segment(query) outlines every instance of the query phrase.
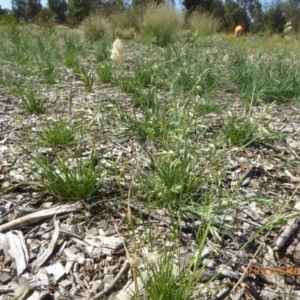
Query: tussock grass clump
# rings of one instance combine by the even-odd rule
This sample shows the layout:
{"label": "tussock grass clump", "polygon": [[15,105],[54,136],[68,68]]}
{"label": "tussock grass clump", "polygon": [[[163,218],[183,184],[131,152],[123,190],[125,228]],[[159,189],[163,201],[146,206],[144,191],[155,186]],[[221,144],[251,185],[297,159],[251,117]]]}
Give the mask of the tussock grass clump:
{"label": "tussock grass clump", "polygon": [[[132,116],[125,111],[120,105],[115,102],[113,103],[118,105],[119,115],[120,120],[131,132],[139,141],[144,142],[148,139],[154,141],[162,141],[167,134],[168,128],[170,124],[167,119],[166,113],[168,109],[166,105],[162,105],[158,99],[154,98],[151,104],[151,109],[144,103],[140,102],[143,114],[143,118],[140,117],[139,114]],[[137,91],[133,89],[132,93],[137,93]]]}
{"label": "tussock grass clump", "polygon": [[135,105],[140,106],[143,110],[148,109],[155,109],[158,100],[154,89],[149,89],[145,91],[143,91],[137,90],[132,96],[133,101]]}
{"label": "tussock grass clump", "polygon": [[220,134],[219,139],[226,143],[230,145],[241,147],[253,146],[257,146],[270,141],[275,140],[280,138],[280,134],[270,133],[267,129],[267,124],[263,120],[264,113],[259,118],[255,119],[248,116],[233,116],[226,119],[224,124],[224,128]]}
{"label": "tussock grass clump", "polygon": [[22,102],[24,110],[29,114],[38,114],[43,113],[45,109],[44,110],[43,101],[41,95],[36,94],[33,90],[31,90],[22,95]]}
{"label": "tussock grass clump", "polygon": [[43,145],[49,146],[60,147],[66,146],[73,142],[75,138],[74,129],[74,127],[69,125],[65,120],[60,120],[51,125],[47,122],[43,127],[40,137]]}
{"label": "tussock grass clump", "polygon": [[72,32],[72,29],[67,26],[59,24],[59,25],[56,26],[52,29],[55,34],[62,34],[60,35],[66,34],[70,34],[68,33]]}
{"label": "tussock grass clump", "polygon": [[80,30],[82,30],[84,37],[89,40],[95,41],[102,38],[108,31],[109,29],[109,21],[107,17],[102,14],[98,11],[94,13],[85,18],[79,27]]}
{"label": "tussock grass clump", "polygon": [[218,102],[220,101],[215,101],[211,100],[211,101],[208,100],[201,103],[196,104],[195,107],[195,111],[200,115],[204,115],[212,113],[216,113],[220,112],[225,109],[228,105],[224,103]]}
{"label": "tussock grass clump", "polygon": [[234,117],[230,117],[225,123],[224,134],[224,138],[230,145],[239,146],[247,146],[259,144],[263,141],[262,137],[259,133],[259,125],[255,122],[248,118],[248,119]]}
{"label": "tussock grass clump", "polygon": [[121,9],[123,10],[118,10],[110,15],[109,17],[110,27],[110,33],[115,37],[117,36],[123,39],[130,39],[134,38],[134,34],[140,29],[141,18],[135,10],[131,9],[124,9],[126,10]]}
{"label": "tussock grass clump", "polygon": [[133,10],[129,9],[124,9],[118,8],[113,11],[101,11],[99,10],[93,13],[83,20],[79,27],[82,32],[84,37],[89,40],[95,41],[101,39],[103,36],[108,35],[114,38],[118,37],[126,39],[130,39],[134,38],[136,32],[140,30],[141,17]]}
{"label": "tussock grass clump", "polygon": [[186,266],[181,267],[178,262],[176,262],[174,258],[175,254],[171,253],[164,253],[162,257],[157,257],[155,261],[154,260],[147,263],[147,272],[143,273],[141,271],[141,279],[145,286],[145,290],[150,299],[156,299],[167,300],[171,299],[176,300],[185,300],[192,299],[195,291],[195,284],[196,280],[200,273],[196,271],[192,271]]}
{"label": "tussock grass clump", "polygon": [[194,59],[193,61],[188,57],[183,57],[183,61],[178,63],[178,70],[173,76],[175,77],[173,85],[174,85],[174,88],[178,89],[183,92],[189,93],[192,95],[201,95],[208,94],[218,87],[222,82],[220,79],[218,66],[216,64],[213,58],[208,54],[203,54],[201,58],[197,60]]}
{"label": "tussock grass clump", "polygon": [[114,68],[111,63],[107,62],[97,68],[96,71],[99,78],[102,83],[111,83],[113,82],[113,78]]}
{"label": "tussock grass clump", "polygon": [[143,20],[142,31],[143,29],[143,35],[151,40],[159,46],[163,47],[173,42],[181,29],[182,26],[180,22],[179,17],[175,8],[171,6],[164,4],[157,5],[153,4],[149,4],[146,8]]}
{"label": "tussock grass clump", "polygon": [[13,81],[12,86],[10,90],[13,93],[20,96],[23,108],[27,114],[39,114],[44,112],[45,110],[43,98],[41,93],[36,91],[31,87],[25,88],[20,82],[20,78],[19,81]]}
{"label": "tussock grass clump", "polygon": [[82,158],[76,160],[76,164],[72,166],[63,158],[59,156],[56,157],[57,163],[55,164],[50,162],[43,156],[34,157],[30,154],[31,157],[34,162],[32,169],[34,172],[38,185],[46,189],[51,194],[57,197],[61,200],[68,201],[78,201],[90,197],[97,191],[99,183],[99,170],[96,170],[94,166],[95,157],[92,152],[89,159],[86,163]]}
{"label": "tussock grass clump", "polygon": [[245,100],[255,105],[261,102],[285,102],[294,99],[299,99],[300,91],[299,81],[300,77],[299,66],[293,64],[293,58],[286,56],[282,57],[278,56],[274,57],[270,57],[262,54],[248,56],[240,54],[235,54],[230,61],[230,77],[233,82],[245,96]]}
{"label": "tussock grass clump", "polygon": [[54,44],[54,42],[50,37],[48,41],[47,39],[42,39],[41,37],[37,37],[37,40],[36,45],[33,50],[33,54],[38,68],[38,71],[42,76],[47,84],[52,85],[58,82],[57,58],[58,56],[57,49]]}
{"label": "tussock grass clump", "polygon": [[[163,81],[166,77],[165,64],[155,58],[147,58],[137,57],[132,68],[132,75],[126,76],[121,76],[119,80],[119,84],[123,92],[131,93],[135,94],[138,89],[142,89],[154,87],[161,88],[163,85]],[[167,89],[167,84],[163,86]]]}
{"label": "tussock grass clump", "polygon": [[110,53],[111,47],[111,45],[113,42],[112,38],[108,35],[107,34],[104,36],[96,43],[95,48],[96,48],[95,55],[96,60],[100,62],[105,61],[110,59],[111,51]]}
{"label": "tussock grass clump", "polygon": [[139,193],[146,195],[150,203],[163,207],[178,209],[189,206],[195,201],[199,201],[201,195],[203,183],[203,170],[200,164],[201,158],[199,154],[195,153],[191,153],[189,145],[177,145],[178,148],[173,150],[165,151],[157,154],[156,158],[152,158],[153,169],[149,175],[145,178],[139,177],[140,184]]}
{"label": "tussock grass clump", "polygon": [[63,55],[63,64],[68,67],[71,68],[76,68],[79,53],[81,49],[78,37],[74,36],[75,35],[67,34],[69,35],[65,35],[63,39],[64,40]]}
{"label": "tussock grass clump", "polygon": [[200,14],[199,12],[195,11],[189,17],[188,15],[187,24],[187,29],[189,29],[189,33],[190,35],[194,35],[198,37],[206,37],[214,34],[220,31],[221,26],[221,22],[216,18],[208,14]]}
{"label": "tussock grass clump", "polygon": [[163,72],[160,76],[164,75],[164,88],[169,82],[171,91],[177,94],[181,92],[185,93],[187,95],[198,96],[206,96],[214,93],[225,85],[227,84],[227,71],[224,67],[224,62],[222,61],[218,50],[216,49],[205,50],[205,43],[203,43],[201,39],[196,39],[195,41],[184,44],[178,42],[171,45],[165,50],[165,62],[161,64],[163,68]]}

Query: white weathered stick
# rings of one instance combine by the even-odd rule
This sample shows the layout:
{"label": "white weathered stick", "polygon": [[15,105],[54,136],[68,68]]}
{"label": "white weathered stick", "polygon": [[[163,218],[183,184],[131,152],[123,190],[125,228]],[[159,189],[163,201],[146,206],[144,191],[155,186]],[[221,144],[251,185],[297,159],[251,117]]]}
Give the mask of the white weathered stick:
{"label": "white weathered stick", "polygon": [[297,228],[299,228],[300,222],[300,218],[298,217],[289,220],[287,225],[285,229],[280,235],[277,239],[273,244],[273,250],[276,251],[280,250],[286,243],[289,239],[294,233]]}
{"label": "white weathered stick", "polygon": [[60,206],[42,210],[25,216],[7,223],[0,226],[0,232],[18,228],[36,223],[40,221],[54,216],[55,215],[63,214],[73,212],[78,210],[82,208],[82,204],[80,203],[76,203],[74,204],[66,205],[62,205]]}

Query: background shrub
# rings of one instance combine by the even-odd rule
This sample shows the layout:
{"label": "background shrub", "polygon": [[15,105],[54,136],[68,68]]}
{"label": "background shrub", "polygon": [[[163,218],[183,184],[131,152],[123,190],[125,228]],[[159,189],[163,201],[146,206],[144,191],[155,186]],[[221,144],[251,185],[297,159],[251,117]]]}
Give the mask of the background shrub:
{"label": "background shrub", "polygon": [[159,46],[165,46],[173,41],[178,34],[182,26],[179,19],[177,12],[175,8],[171,6],[163,4],[157,5],[153,4],[149,4],[146,8],[143,20],[142,31],[143,29],[143,34],[149,38]]}
{"label": "background shrub", "polygon": [[190,34],[194,34],[200,37],[205,37],[216,33],[220,30],[221,26],[221,22],[216,18],[208,14],[200,14],[199,12],[195,11],[188,17],[187,22],[187,29],[189,29]]}

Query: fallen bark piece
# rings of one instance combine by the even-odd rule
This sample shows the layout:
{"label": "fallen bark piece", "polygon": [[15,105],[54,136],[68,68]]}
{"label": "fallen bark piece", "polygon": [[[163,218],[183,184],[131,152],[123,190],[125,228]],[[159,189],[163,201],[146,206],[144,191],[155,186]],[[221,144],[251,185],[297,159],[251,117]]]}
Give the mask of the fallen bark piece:
{"label": "fallen bark piece", "polygon": [[41,297],[40,293],[36,291],[34,291],[32,295],[31,293],[31,296],[25,300],[40,300],[44,298],[42,297]]}
{"label": "fallen bark piece", "polygon": [[285,174],[290,177],[291,181],[294,182],[300,182],[300,179],[297,177],[291,174],[288,170],[284,170]]}
{"label": "fallen bark piece", "polygon": [[5,273],[0,272],[0,282],[2,283],[6,283],[10,281],[12,277],[9,275]]}
{"label": "fallen bark piece", "polygon": [[47,209],[42,210],[25,216],[7,223],[0,226],[0,232],[1,232],[26,226],[36,223],[43,220],[55,216],[53,215],[58,215],[67,213],[74,212],[82,208],[82,204],[78,202],[78,203],[68,205],[64,205]]}
{"label": "fallen bark piece", "polygon": [[110,236],[111,237],[101,236],[88,236],[83,240],[87,243],[92,246],[97,247],[102,249],[103,253],[109,255],[113,253],[118,251],[124,247],[123,240],[123,238]]}
{"label": "fallen bark piece", "polygon": [[[139,276],[136,281],[131,283],[125,287],[118,293],[115,295],[114,300],[131,300],[136,292],[136,288],[138,292],[142,291],[144,287],[144,282],[146,282],[150,277],[147,271],[143,271],[140,278]],[[101,298],[97,298],[95,299],[99,299]]]}
{"label": "fallen bark piece", "polygon": [[[110,286],[106,289],[95,295],[92,299],[92,300],[96,300],[100,299],[105,295],[112,291],[112,290],[116,284],[121,278],[124,273],[128,270],[130,266],[129,261],[125,261],[125,262],[120,271],[116,276],[111,282]],[[123,299],[125,300],[127,298],[117,298],[119,299]]]}
{"label": "fallen bark piece", "polygon": [[232,300],[240,300],[244,294],[245,292],[244,288],[241,288],[233,292],[231,296],[232,298]]}
{"label": "fallen bark piece", "polygon": [[55,280],[58,281],[61,277],[65,275],[65,271],[64,268],[61,263],[58,262],[45,268],[48,274],[53,274]]}
{"label": "fallen bark piece", "polygon": [[234,272],[231,267],[227,266],[223,264],[222,264],[220,265],[219,265],[217,269],[218,269],[218,272],[224,276],[238,280],[242,275],[241,273]]}
{"label": "fallen bark piece", "polygon": [[259,294],[259,293],[251,283],[250,281],[246,279],[241,285],[250,292],[253,298],[253,299],[260,300],[264,300]]}
{"label": "fallen bark piece", "polygon": [[267,280],[279,289],[278,293],[278,297],[282,296],[283,294],[284,289],[286,285],[284,278],[284,276],[282,272],[280,272],[280,267],[277,263],[276,258],[275,258],[273,249],[269,246],[265,245],[262,249],[262,253],[264,254],[263,259],[262,266],[263,270],[269,270],[265,272],[266,278]]}
{"label": "fallen bark piece", "polygon": [[77,253],[79,252],[79,248],[78,250],[77,248],[73,246],[74,247],[65,248],[63,251],[66,256],[68,260],[75,261],[78,257]]}
{"label": "fallen bark piece", "polygon": [[71,281],[67,279],[64,280],[59,283],[59,284],[61,287],[66,288],[68,286],[72,285],[72,281]]}
{"label": "fallen bark piece", "polygon": [[40,269],[36,275],[35,276],[35,281],[38,282],[44,282],[46,287],[47,285],[48,287],[50,280],[49,282],[49,277],[47,271],[44,269]]}
{"label": "fallen bark piece", "polygon": [[[17,284],[7,284],[9,285],[1,286],[0,287],[0,293],[11,292],[16,290]],[[35,289],[35,288],[39,289],[43,289],[50,283],[48,282],[38,281],[34,281],[31,283],[31,287]]]}
{"label": "fallen bark piece", "polygon": [[1,234],[0,232],[0,249],[3,250],[5,257],[8,257],[9,255],[9,251],[8,253],[9,247],[9,245],[5,234]]}
{"label": "fallen bark piece", "polygon": [[225,298],[229,295],[230,291],[230,288],[226,288],[228,287],[224,288],[216,295],[217,300],[218,299],[227,299]]}
{"label": "fallen bark piece", "polygon": [[15,297],[16,297],[20,300],[27,299],[28,297],[32,292],[32,288],[29,282],[26,278],[20,278],[18,283],[15,289],[15,293],[14,291]]}
{"label": "fallen bark piece", "polygon": [[22,232],[17,230],[12,232],[16,234],[17,234],[19,238],[20,242],[21,245],[24,252],[24,255],[27,262],[29,261],[29,256],[28,251],[24,237]]}
{"label": "fallen bark piece", "polygon": [[299,217],[295,217],[297,218],[288,221],[288,224],[285,229],[280,235],[274,243],[273,246],[273,250],[276,251],[280,250],[286,243],[293,234],[296,229],[299,228],[300,220],[300,218]]}
{"label": "fallen bark piece", "polygon": [[270,300],[276,299],[278,296],[278,290],[271,289],[270,287],[266,287],[261,290],[261,295],[266,298]]}
{"label": "fallen bark piece", "polygon": [[23,242],[23,236],[21,232],[18,234],[14,234],[11,232],[6,233],[6,238],[8,241],[10,248],[8,251],[10,256],[15,259],[17,270],[17,274],[18,276],[23,273],[27,266],[29,257],[26,245]]}
{"label": "fallen bark piece", "polygon": [[69,274],[74,263],[74,261],[70,260],[69,259],[66,263],[65,268],[65,273],[68,274]]}
{"label": "fallen bark piece", "polygon": [[40,256],[32,263],[32,267],[38,267],[44,264],[48,258],[49,258],[53,251],[56,244],[57,240],[59,236],[59,230],[60,232],[59,225],[59,220],[55,218],[54,219],[54,225],[55,229],[53,234],[52,239],[47,249],[43,252],[41,256]]}

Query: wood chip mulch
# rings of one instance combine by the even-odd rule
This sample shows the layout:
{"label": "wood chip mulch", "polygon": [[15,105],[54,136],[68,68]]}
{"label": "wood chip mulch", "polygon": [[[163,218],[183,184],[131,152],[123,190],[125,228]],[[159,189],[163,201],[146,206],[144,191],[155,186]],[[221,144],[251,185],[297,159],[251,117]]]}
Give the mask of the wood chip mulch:
{"label": "wood chip mulch", "polygon": [[[217,213],[211,224],[216,228],[222,227],[223,236],[210,236],[200,254],[195,240],[197,231],[204,221],[200,214],[182,216],[179,236],[174,239],[173,214],[159,209],[150,210],[142,203],[113,192],[109,195],[100,194],[83,202],[71,203],[58,202],[54,197],[37,189],[32,183],[32,174],[28,167],[28,157],[21,149],[33,147],[27,137],[38,135],[43,117],[50,121],[65,117],[76,123],[84,119],[90,131],[85,141],[87,154],[93,141],[97,137],[96,150],[103,164],[109,164],[114,161],[122,168],[126,164],[126,170],[137,164],[146,165],[147,159],[138,142],[127,135],[114,116],[115,111],[107,99],[113,96],[126,104],[131,96],[121,93],[118,87],[101,84],[90,94],[84,93],[70,70],[64,70],[65,80],[43,92],[48,101],[47,113],[41,118],[35,115],[26,115],[22,109],[20,97],[10,94],[5,86],[0,85],[0,300],[9,299],[21,295],[18,299],[103,299],[119,300],[131,299],[136,289],[143,294],[143,281],[134,279],[134,261],[132,255],[138,247],[138,253],[150,260],[151,255],[155,258],[155,251],[172,250],[176,246],[175,262],[187,263],[200,256],[198,267],[204,268],[194,294],[194,299],[252,299],[300,299],[300,235],[299,231],[300,189],[300,114],[299,108],[291,106],[275,106],[267,115],[270,131],[286,134],[282,139],[257,147],[250,147],[234,152],[230,150],[224,154],[225,167],[221,172],[227,176],[223,184],[231,189],[243,182],[233,199],[220,199],[220,205],[229,209]],[[96,109],[103,118],[105,135],[99,136],[99,126],[95,121]],[[286,219],[283,223],[266,226],[275,212]],[[207,124],[218,123],[221,114],[209,114],[207,118]],[[108,185],[116,186],[116,178],[104,173],[104,182]],[[39,147],[34,149],[45,155],[52,155],[54,149]],[[148,248],[150,228],[153,236],[154,250]],[[144,261],[140,256],[137,260],[140,269],[145,271]],[[243,110],[243,106],[237,103],[232,106],[233,111]],[[71,109],[68,101],[71,84],[73,100]],[[258,105],[255,109],[258,115],[265,108]],[[135,176],[128,171],[127,179],[131,180]],[[128,216],[135,221],[134,228],[130,223]],[[120,186],[126,186],[126,182],[120,182]]]}

